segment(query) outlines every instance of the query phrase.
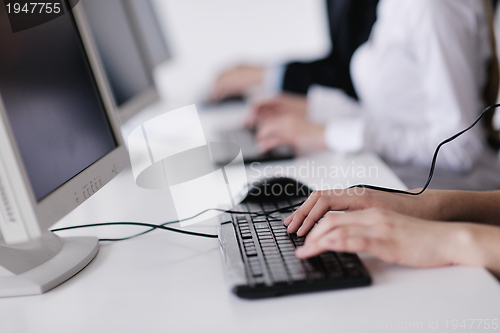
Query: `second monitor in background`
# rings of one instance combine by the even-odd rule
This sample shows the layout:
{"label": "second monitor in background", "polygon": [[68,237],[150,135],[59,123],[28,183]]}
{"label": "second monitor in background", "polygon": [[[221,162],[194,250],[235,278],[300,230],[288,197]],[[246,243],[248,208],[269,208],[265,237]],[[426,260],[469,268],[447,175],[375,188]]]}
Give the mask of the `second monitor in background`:
{"label": "second monitor in background", "polygon": [[165,36],[162,24],[156,14],[156,9],[152,0],[123,0],[123,4],[128,12],[141,48],[144,54],[150,68],[153,69],[171,58],[171,52]]}
{"label": "second monitor in background", "polygon": [[159,97],[153,78],[152,71],[147,60],[141,51],[141,44],[137,39],[128,11],[122,0],[83,0],[82,3],[98,53],[110,86],[121,121],[124,122],[149,105],[157,101]]}

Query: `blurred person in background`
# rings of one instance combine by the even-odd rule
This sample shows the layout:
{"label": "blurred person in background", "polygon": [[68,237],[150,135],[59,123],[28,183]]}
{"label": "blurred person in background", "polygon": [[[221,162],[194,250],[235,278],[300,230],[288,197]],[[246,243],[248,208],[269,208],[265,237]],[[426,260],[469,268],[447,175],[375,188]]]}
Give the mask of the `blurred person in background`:
{"label": "blurred person in background", "polygon": [[367,40],[376,19],[376,9],[378,0],[326,0],[326,10],[328,15],[329,31],[331,50],[326,58],[310,62],[292,62],[287,64],[263,67],[242,65],[222,73],[217,79],[212,87],[211,98],[215,101],[230,97],[243,95],[256,86],[263,86],[266,91],[273,93],[281,91],[299,95],[305,95],[312,84],[316,84],[343,89],[349,96],[356,97],[349,70],[349,64],[354,51]]}
{"label": "blurred person in background", "polygon": [[[246,124],[256,125],[260,148],[264,151],[280,145],[290,145],[300,150],[328,149],[341,153],[355,153],[364,150],[374,151],[384,158],[409,187],[421,186],[425,180],[434,150],[440,142],[467,127],[487,105],[495,104],[498,91],[498,69],[493,28],[493,8],[490,0],[380,0],[377,9],[377,20],[366,43],[356,49],[349,65],[355,96],[344,89],[313,85],[308,90],[307,97],[281,95],[256,105]],[[478,126],[444,148],[438,160],[438,169],[433,186],[445,188],[481,189],[500,189],[500,163],[495,153],[487,143],[486,136],[490,142],[498,142],[498,137],[492,129],[492,114],[486,117],[487,130]]]}

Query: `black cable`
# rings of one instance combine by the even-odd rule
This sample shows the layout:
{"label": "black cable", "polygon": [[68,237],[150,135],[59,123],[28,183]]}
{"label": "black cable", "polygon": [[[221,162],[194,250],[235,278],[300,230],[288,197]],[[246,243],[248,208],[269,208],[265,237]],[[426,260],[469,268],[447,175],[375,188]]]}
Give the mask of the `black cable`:
{"label": "black cable", "polygon": [[[212,238],[217,238],[217,235],[200,233],[167,227],[164,225],[178,223],[184,221],[190,220],[203,214],[206,212],[213,210],[231,214],[244,214],[269,215],[278,212],[282,212],[303,204],[305,201],[303,202],[274,210],[265,212],[245,212],[226,210],[215,208],[209,208],[191,217],[179,220],[167,222],[159,225],[139,222],[118,222],[100,223],[83,225],[60,228],[51,230],[54,232],[81,228],[116,225],[130,225],[151,227],[151,229],[145,231],[128,237],[112,239],[98,239],[101,241],[119,241],[131,239],[148,233],[156,229],[160,229],[196,236]],[[349,189],[356,188],[362,188],[369,189],[391,193],[396,193],[416,196],[422,194],[428,187],[433,177],[439,151],[442,146],[454,140],[475,126],[488,111],[500,107],[500,104],[495,104],[488,107],[482,111],[478,117],[470,126],[440,143],[435,150],[431,164],[429,175],[425,185],[419,192],[411,192],[371,185],[361,184],[350,186]]]}
{"label": "black cable", "polygon": [[428,187],[432,179],[434,173],[438,155],[440,148],[444,145],[454,140],[472,128],[478,123],[485,113],[491,110],[500,106],[500,104],[497,104],[486,107],[488,108],[484,109],[478,117],[470,126],[440,143],[436,149],[433,157],[429,174],[427,181],[423,188],[418,192],[411,192],[400,190],[381,187],[370,185],[363,185],[365,184],[351,186],[349,189],[354,188],[363,188],[393,193],[405,194],[410,195],[416,196],[422,194]]}
{"label": "black cable", "polygon": [[[163,225],[157,225],[148,223],[136,222],[108,222],[106,223],[99,223],[82,225],[66,227],[50,230],[53,232],[82,228],[95,227],[117,225],[129,225],[138,226],[149,227],[153,229],[159,229],[171,231],[185,234],[190,235],[211,238],[218,238],[217,235],[194,232],[175,228],[167,227]],[[132,237],[128,237],[121,239],[99,239],[99,241],[116,241],[128,239],[133,238]]]}
{"label": "black cable", "polygon": [[148,233],[156,229],[159,229],[177,232],[195,236],[214,238],[219,237],[216,235],[192,232],[174,228],[165,227],[165,225],[178,223],[192,219],[208,211],[213,210],[233,214],[246,214],[267,215],[297,207],[304,202],[300,203],[296,204],[271,211],[265,212],[245,212],[226,210],[215,208],[209,208],[193,216],[183,219],[166,222],[159,225],[139,222],[114,222],[100,223],[81,225],[59,228],[50,230],[53,232],[61,231],[84,228],[117,225],[126,225],[145,226],[150,227],[150,229],[140,233],[126,237],[120,238],[99,239],[99,241],[119,241],[128,240]]}

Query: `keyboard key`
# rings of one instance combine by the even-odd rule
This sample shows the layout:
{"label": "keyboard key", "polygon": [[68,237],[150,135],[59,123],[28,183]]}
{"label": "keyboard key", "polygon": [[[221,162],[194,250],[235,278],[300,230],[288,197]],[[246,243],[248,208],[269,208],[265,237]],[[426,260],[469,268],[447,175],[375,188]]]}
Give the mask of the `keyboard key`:
{"label": "keyboard key", "polygon": [[274,277],[282,276],[286,278],[287,276],[287,274],[283,265],[281,263],[279,264],[268,264],[268,267],[271,274]]}
{"label": "keyboard key", "polygon": [[281,221],[281,216],[279,212],[276,212],[272,213],[267,216],[268,218],[268,220]]}
{"label": "keyboard key", "polygon": [[267,250],[262,253],[264,253],[264,257],[266,261],[277,261],[281,263],[283,263],[283,260],[279,252],[277,251],[269,251]]}
{"label": "keyboard key", "polygon": [[301,264],[295,264],[297,263],[288,264],[287,262],[286,266],[290,273],[297,273],[301,272],[305,273],[306,272]]}
{"label": "keyboard key", "polygon": [[294,243],[289,239],[277,239],[277,242],[280,247],[285,248],[295,248]]}
{"label": "keyboard key", "polygon": [[261,270],[260,269],[260,268],[256,269],[252,271],[252,276],[256,277],[260,277],[264,275],[263,274]]}
{"label": "keyboard key", "polygon": [[[298,259],[295,255],[296,246],[302,246],[306,237],[299,237],[295,234],[288,233],[282,219],[288,215],[287,213],[272,212],[266,215],[262,214],[238,215],[233,216],[238,236],[240,234],[242,254],[246,259],[248,276],[249,275],[251,286],[268,287],[279,285],[299,284],[305,286],[310,284],[319,279],[335,284],[335,280],[351,279],[361,285],[366,274],[355,254],[326,252],[317,257],[306,260]],[[246,209],[257,213],[264,208],[270,211],[289,206],[290,202],[284,201],[277,204],[248,205]],[[303,199],[297,199],[293,201],[302,203]]]}
{"label": "keyboard key", "polygon": [[283,260],[288,263],[301,263],[301,260],[297,258],[294,254],[290,253],[284,253],[283,256]]}
{"label": "keyboard key", "polygon": [[257,285],[261,285],[265,283],[265,281],[264,277],[255,277],[254,279],[254,283]]}
{"label": "keyboard key", "polygon": [[281,216],[279,221],[273,221],[268,223],[273,227],[282,227],[283,225],[282,221],[281,220]]}
{"label": "keyboard key", "polygon": [[276,266],[274,267],[270,267],[270,271],[272,279],[274,283],[287,282],[288,282],[288,276],[283,266],[279,267],[280,266]]}
{"label": "keyboard key", "polygon": [[253,265],[260,264],[259,258],[255,257],[250,258],[248,260],[250,265]]}
{"label": "keyboard key", "polygon": [[304,272],[296,272],[292,273],[291,272],[291,276],[292,280],[297,281],[302,281],[307,279],[307,274]]}

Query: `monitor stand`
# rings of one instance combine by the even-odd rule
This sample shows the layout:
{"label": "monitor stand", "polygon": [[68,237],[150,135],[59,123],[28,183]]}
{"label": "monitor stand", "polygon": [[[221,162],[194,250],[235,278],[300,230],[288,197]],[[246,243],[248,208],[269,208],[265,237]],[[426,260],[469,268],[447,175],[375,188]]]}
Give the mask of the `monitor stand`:
{"label": "monitor stand", "polygon": [[40,294],[53,288],[67,280],[84,268],[97,254],[99,246],[98,238],[92,237],[59,237],[47,230],[41,238],[24,244],[16,245],[7,245],[0,236],[0,297],[7,297]]}

